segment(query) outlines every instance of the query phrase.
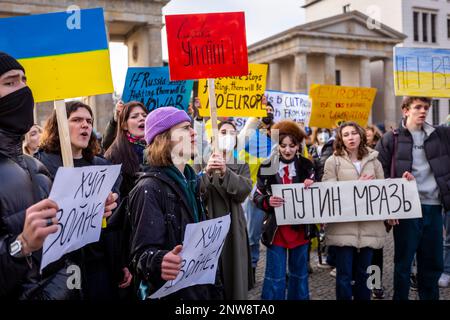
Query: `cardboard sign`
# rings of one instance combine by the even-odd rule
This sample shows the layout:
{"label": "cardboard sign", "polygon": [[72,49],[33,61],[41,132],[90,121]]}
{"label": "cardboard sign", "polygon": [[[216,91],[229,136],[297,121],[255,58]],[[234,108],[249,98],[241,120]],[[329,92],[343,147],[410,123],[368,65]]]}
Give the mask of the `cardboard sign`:
{"label": "cardboard sign", "polygon": [[273,195],[285,198],[285,204],[275,209],[277,225],[308,224],[341,222],[360,221],[371,221],[393,219],[406,219],[422,217],[421,207],[416,182],[403,179],[382,179],[378,180],[364,180],[315,183],[306,190],[303,184],[272,185]]}
{"label": "cardboard sign", "polygon": [[372,105],[375,98],[376,92],[376,88],[352,87],[325,85],[319,85],[315,84],[311,86],[309,95],[312,101],[312,107],[309,127],[334,128],[344,121],[353,121],[364,127],[366,126]]}
{"label": "cardboard sign", "polygon": [[25,69],[28,85],[32,89],[35,102],[39,102],[109,93],[114,92],[110,67],[109,52],[102,7],[69,12],[62,12],[0,19],[0,49],[18,59]]}
{"label": "cardboard sign", "polygon": [[165,15],[170,71],[170,80],[200,79],[248,75],[248,61],[244,12],[230,12],[228,13],[190,14],[180,15]]}
{"label": "cardboard sign", "polygon": [[149,297],[154,299],[163,297],[184,288],[195,285],[206,284],[214,284],[220,255],[230,227],[230,213],[228,215],[218,218],[187,225],[183,242],[183,248],[180,254],[182,258],[181,269],[176,279],[172,281],[168,281],[157,291]]}
{"label": "cardboard sign", "polygon": [[125,103],[132,101],[138,101],[144,104],[149,111],[166,106],[172,106],[187,111],[191,95],[193,85],[193,81],[181,80],[183,81],[170,81],[169,76],[169,67],[150,67],[146,68],[136,67],[128,68],[122,98]]}
{"label": "cardboard sign", "polygon": [[58,220],[58,231],[48,236],[45,240],[43,248],[43,253],[41,265],[41,270],[50,263],[56,261],[65,254],[78,249],[88,244],[99,241],[102,224],[102,220],[105,208],[105,201],[120,173],[121,165],[114,165],[110,166],[91,166],[72,168],[60,167],[57,172],[49,197],[58,204],[59,210],[56,216]]}
{"label": "cardboard sign", "polygon": [[[267,115],[266,111],[262,104],[262,98],[265,92],[267,73],[267,65],[263,64],[249,64],[249,71],[248,75],[236,77],[219,78],[215,79],[215,90],[217,110],[219,117],[263,117]],[[199,82],[199,89],[198,94],[201,105],[199,109],[199,114],[203,117],[209,117],[209,109],[208,86],[206,79],[201,79]]]}
{"label": "cardboard sign", "polygon": [[416,96],[437,97],[446,98],[450,97],[450,49],[420,48],[416,48],[394,47],[394,80],[395,94],[398,96]]}
{"label": "cardboard sign", "polygon": [[292,93],[276,91],[271,91],[269,89],[266,93],[267,101],[271,103],[274,109],[274,121],[277,122],[286,119],[290,119],[296,122],[307,126],[308,124],[311,113],[311,104],[308,95],[300,93]]}

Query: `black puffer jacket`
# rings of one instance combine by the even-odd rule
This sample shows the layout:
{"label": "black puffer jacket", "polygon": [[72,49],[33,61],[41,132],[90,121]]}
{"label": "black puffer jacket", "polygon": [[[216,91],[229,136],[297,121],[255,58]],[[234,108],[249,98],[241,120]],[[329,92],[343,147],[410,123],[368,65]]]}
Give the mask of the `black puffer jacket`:
{"label": "black puffer jacket", "polygon": [[[442,203],[446,211],[450,211],[450,127],[432,127],[426,123],[425,128],[427,136],[424,142],[426,156],[439,188]],[[405,171],[411,172],[413,160],[412,156],[413,138],[408,129],[401,123],[396,132],[397,138],[397,143],[394,147],[394,132],[391,131],[385,134],[377,144],[376,149],[379,153],[378,158],[382,165],[384,170],[385,177],[400,178]],[[395,160],[394,167],[391,168],[393,158]],[[396,155],[393,157],[394,149],[396,147]],[[391,176],[391,171],[395,172],[394,176]]]}
{"label": "black puffer jacket", "polygon": [[[159,167],[147,167],[145,173],[139,178],[135,187],[129,194],[129,211],[131,215],[132,230],[131,253],[134,269],[138,277],[149,286],[149,294],[154,294],[165,282],[161,277],[161,265],[163,257],[177,245],[182,244],[184,236],[186,225],[194,222],[194,216],[182,189]],[[182,289],[165,297],[169,299],[180,300],[200,300],[223,299],[223,290],[218,276],[215,285],[198,285]],[[199,211],[203,212],[202,205],[198,188],[196,199]],[[199,215],[201,220],[205,220],[207,216],[203,213]]]}
{"label": "black puffer jacket", "polygon": [[[282,181],[278,173],[278,167],[268,170],[277,172],[273,174],[262,174],[262,168],[269,169],[273,163],[272,159],[278,154],[273,154],[270,158],[263,162],[258,170],[256,190],[253,196],[253,200],[256,206],[265,212],[263,231],[261,240],[264,245],[268,246],[272,245],[273,239],[277,230],[277,226],[274,207],[269,206],[269,199],[272,195],[272,191],[271,186],[274,184],[282,184]],[[293,180],[293,183],[303,183],[305,179],[310,179],[314,180],[314,168],[312,162],[302,156],[295,159],[296,174],[297,173]],[[305,233],[305,238],[309,239],[314,236],[313,233],[315,229],[314,225],[303,225]]]}
{"label": "black puffer jacket", "polygon": [[[29,156],[22,154],[22,149],[21,136],[12,135],[0,130],[0,252],[0,300],[5,299],[16,299],[20,296],[23,284],[29,281],[31,276],[36,275],[36,271],[39,266],[40,256],[39,252],[33,254],[33,262],[34,268],[30,268],[25,258],[13,258],[9,253],[9,246],[22,231],[25,219],[25,210],[30,206],[48,196],[51,185],[51,181],[48,176],[48,172],[40,162]],[[33,180],[30,180],[30,171],[33,175]]]}

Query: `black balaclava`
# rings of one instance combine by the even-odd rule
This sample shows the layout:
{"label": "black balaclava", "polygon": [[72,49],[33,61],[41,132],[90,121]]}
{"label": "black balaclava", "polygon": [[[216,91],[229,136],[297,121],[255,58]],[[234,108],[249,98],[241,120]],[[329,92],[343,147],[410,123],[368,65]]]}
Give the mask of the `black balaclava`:
{"label": "black balaclava", "polygon": [[[30,88],[25,87],[0,98],[0,153],[8,156],[14,158],[21,156],[22,152],[21,146],[23,137],[31,128],[33,125],[33,116],[34,100]],[[20,70],[24,71],[24,69],[16,59],[6,53],[0,52],[0,76],[11,70]]]}

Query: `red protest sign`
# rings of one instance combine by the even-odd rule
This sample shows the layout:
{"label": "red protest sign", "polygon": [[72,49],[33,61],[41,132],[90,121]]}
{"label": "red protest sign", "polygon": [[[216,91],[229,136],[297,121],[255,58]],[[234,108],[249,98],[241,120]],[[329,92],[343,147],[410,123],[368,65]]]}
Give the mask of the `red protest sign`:
{"label": "red protest sign", "polygon": [[248,74],[248,62],[244,12],[232,12],[228,13],[191,14],[183,15],[165,15],[168,46],[170,77],[171,81],[180,80],[241,76]]}

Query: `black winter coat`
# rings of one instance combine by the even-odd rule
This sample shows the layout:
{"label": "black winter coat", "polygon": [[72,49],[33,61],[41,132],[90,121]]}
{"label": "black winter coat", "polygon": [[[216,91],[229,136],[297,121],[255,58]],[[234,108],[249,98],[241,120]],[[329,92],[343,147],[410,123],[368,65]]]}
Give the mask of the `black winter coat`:
{"label": "black winter coat", "polygon": [[[129,211],[131,215],[132,232],[131,247],[132,264],[137,276],[149,286],[149,294],[153,294],[166,282],[161,277],[161,265],[163,257],[177,245],[182,244],[187,223],[194,223],[194,214],[182,190],[175,181],[171,178],[159,167],[147,167],[144,174],[139,178],[136,185],[129,195]],[[165,297],[168,299],[181,300],[207,300],[223,298],[223,288],[217,275],[215,285],[198,285],[182,289]],[[200,220],[206,220],[198,187],[196,199],[200,214]]]}
{"label": "black winter coat", "polygon": [[[14,258],[10,255],[9,250],[10,245],[23,230],[25,218],[25,212],[28,207],[48,196],[51,186],[51,181],[48,176],[49,175],[45,167],[37,160],[27,155],[22,154],[22,145],[20,136],[10,136],[4,132],[0,132],[0,246],[0,300],[5,299],[15,299],[19,298],[24,283],[30,282],[31,278],[40,278],[36,271],[38,271],[40,260],[40,252],[33,253],[33,268],[30,269],[25,258]],[[33,175],[33,180],[30,179],[30,171]]]}
{"label": "black winter coat", "polygon": [[[276,221],[275,212],[274,208],[269,206],[269,199],[272,195],[272,191],[271,186],[274,184],[282,184],[282,181],[278,173],[266,175],[261,174],[262,167],[263,168],[267,169],[271,167],[273,156],[266,161],[263,162],[258,170],[256,190],[253,196],[253,200],[256,206],[265,212],[265,216],[264,220],[262,238],[261,240],[264,245],[268,246],[272,245],[273,239],[278,227]],[[295,159],[296,174],[297,173],[293,180],[293,183],[303,183],[305,179],[310,179],[314,180],[314,167],[312,162],[308,159],[301,156]],[[305,238],[309,239],[314,236],[313,233],[315,229],[315,225],[303,225],[305,233]],[[274,170],[278,171],[278,166]]]}
{"label": "black winter coat", "polygon": [[[426,125],[429,129],[427,131],[433,131],[425,138],[424,145],[426,156],[439,188],[442,203],[446,211],[450,211],[450,127],[445,127],[441,126],[432,128],[430,125]],[[385,177],[400,178],[405,171],[411,172],[413,160],[412,156],[413,138],[409,130],[401,124],[396,131],[397,137],[397,143],[394,147],[394,131],[387,132],[377,144],[376,149],[379,153],[378,158],[382,165],[384,170]],[[397,154],[393,155],[395,147]],[[395,161],[392,168],[392,160]],[[393,176],[390,171],[393,171]]]}

